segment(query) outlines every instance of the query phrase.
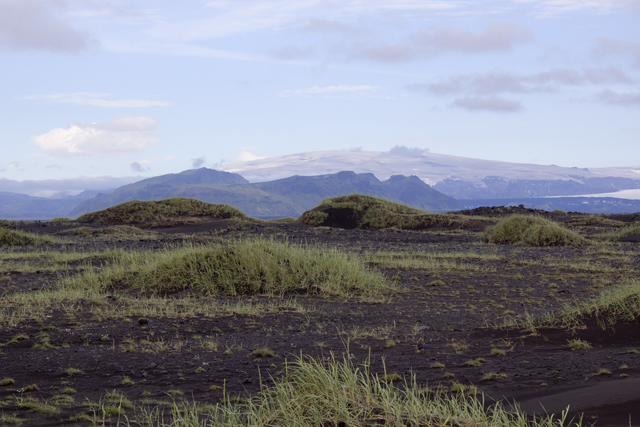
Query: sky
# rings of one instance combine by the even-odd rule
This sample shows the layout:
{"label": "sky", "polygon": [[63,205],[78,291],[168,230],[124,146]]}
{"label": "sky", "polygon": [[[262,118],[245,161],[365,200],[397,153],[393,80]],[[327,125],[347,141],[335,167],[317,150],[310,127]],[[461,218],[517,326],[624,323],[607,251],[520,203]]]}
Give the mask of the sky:
{"label": "sky", "polygon": [[179,1],[126,0],[0,0],[0,191],[26,192],[27,183],[60,182],[73,191],[97,187],[199,167],[214,167],[236,160],[322,150],[387,150],[398,145],[452,155],[515,162],[584,167],[640,166],[640,0],[342,0],[187,0]]}

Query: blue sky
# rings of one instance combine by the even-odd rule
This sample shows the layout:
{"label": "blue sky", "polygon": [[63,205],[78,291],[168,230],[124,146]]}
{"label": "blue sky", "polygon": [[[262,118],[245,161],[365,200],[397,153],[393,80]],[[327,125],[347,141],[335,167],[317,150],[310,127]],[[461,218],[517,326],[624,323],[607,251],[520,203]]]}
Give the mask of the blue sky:
{"label": "blue sky", "polygon": [[232,161],[240,155],[268,157],[306,151],[341,149],[387,150],[396,145],[425,148],[438,153],[497,160],[585,167],[640,166],[640,0],[521,0],[487,1],[375,0],[216,0],[210,1],[92,0],[0,0],[0,77],[3,83],[0,99],[0,178],[7,180],[49,180],[106,177],[152,176]]}

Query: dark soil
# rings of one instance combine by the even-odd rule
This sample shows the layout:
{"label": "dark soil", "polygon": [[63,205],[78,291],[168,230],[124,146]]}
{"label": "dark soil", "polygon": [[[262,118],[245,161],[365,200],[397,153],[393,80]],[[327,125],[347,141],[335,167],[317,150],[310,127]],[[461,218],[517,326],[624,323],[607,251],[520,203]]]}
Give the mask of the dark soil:
{"label": "dark soil", "polygon": [[[616,243],[611,248],[626,252],[625,267],[615,258],[602,257],[592,248],[532,248],[483,244],[478,232],[445,230],[418,232],[409,231],[314,228],[298,224],[250,224],[241,229],[230,229],[226,221],[162,230],[157,236],[139,238],[82,236],[64,238],[70,241],[60,245],[0,248],[0,254],[40,251],[92,251],[111,248],[151,251],[181,243],[264,235],[299,243],[335,247],[346,252],[404,251],[434,253],[476,251],[503,255],[495,260],[474,259],[447,271],[413,268],[392,268],[372,264],[401,289],[386,304],[339,300],[309,295],[288,295],[306,308],[304,312],[285,311],[257,316],[236,314],[210,318],[205,312],[210,301],[203,301],[203,314],[197,317],[149,318],[139,322],[137,318],[94,319],[87,301],[75,301],[72,316],[62,310],[53,311],[44,323],[30,323],[12,327],[0,325],[0,344],[22,334],[26,337],[0,347],[0,378],[13,378],[16,383],[0,387],[0,416],[17,415],[31,425],[86,425],[87,421],[68,421],[74,415],[90,413],[109,391],[123,393],[135,403],[171,401],[170,390],[181,390],[184,398],[205,404],[219,402],[223,395],[244,396],[251,394],[281,375],[285,361],[304,355],[320,358],[334,354],[351,358],[357,364],[369,360],[373,373],[396,373],[430,386],[474,383],[490,399],[513,401],[529,413],[558,413],[569,407],[570,417],[584,414],[584,420],[603,427],[640,425],[640,353],[640,323],[622,323],[603,329],[591,318],[578,330],[546,329],[535,335],[526,331],[491,328],[510,315],[543,313],[597,293],[603,287],[637,275],[640,264],[640,246],[636,243]],[[63,275],[76,273],[74,264],[63,271],[5,271],[0,263],[0,288],[0,295],[52,287]],[[74,389],[74,403],[60,405],[61,413],[47,416],[21,408],[18,399],[27,396],[51,402],[67,387]],[[20,229],[53,235],[78,224],[22,223]],[[585,258],[611,268],[599,274],[570,267],[571,261]],[[148,352],[137,344],[145,340],[173,345],[164,351]],[[580,338],[593,346],[586,350],[570,350],[567,341]],[[127,304],[127,295],[115,295],[104,304]],[[218,349],[204,349],[200,343],[207,338],[218,340]],[[251,352],[262,347],[272,350],[275,356],[258,357]],[[567,267],[547,267],[544,261],[566,259]],[[278,298],[254,297],[236,298],[255,303]],[[469,367],[465,362],[483,357],[479,367]],[[504,374],[504,378],[482,379],[490,372]],[[77,368],[83,372],[69,376],[67,368]],[[40,391],[20,391],[34,383]],[[95,259],[94,266],[99,269],[106,260]],[[492,349],[504,350],[504,355],[491,355]],[[123,378],[130,378],[134,384],[122,385]],[[438,279],[444,286],[429,286]],[[610,373],[593,375],[603,368]],[[46,335],[50,344],[41,346]]]}

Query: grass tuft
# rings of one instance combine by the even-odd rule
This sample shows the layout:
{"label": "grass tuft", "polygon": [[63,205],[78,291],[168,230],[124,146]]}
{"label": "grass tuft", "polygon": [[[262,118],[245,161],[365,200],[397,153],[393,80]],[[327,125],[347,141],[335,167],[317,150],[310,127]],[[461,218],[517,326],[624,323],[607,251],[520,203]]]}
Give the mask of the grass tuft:
{"label": "grass tuft", "polygon": [[502,220],[495,225],[489,227],[485,230],[484,237],[487,242],[497,244],[524,244],[532,246],[580,246],[585,244],[586,240],[577,233],[562,226],[557,223],[541,217],[515,214],[507,217]]}

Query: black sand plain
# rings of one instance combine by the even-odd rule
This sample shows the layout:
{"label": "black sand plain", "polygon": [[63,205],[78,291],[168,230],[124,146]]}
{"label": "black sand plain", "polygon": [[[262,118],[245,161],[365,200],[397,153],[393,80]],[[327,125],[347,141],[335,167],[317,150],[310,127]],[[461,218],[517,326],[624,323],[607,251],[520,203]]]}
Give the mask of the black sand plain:
{"label": "black sand plain", "polygon": [[[178,398],[211,405],[230,395],[239,400],[269,384],[282,373],[286,362],[302,355],[325,359],[333,354],[350,358],[356,364],[368,361],[374,373],[392,373],[430,387],[477,387],[487,398],[517,403],[526,413],[559,413],[569,407],[569,418],[583,416],[583,425],[612,426],[640,425],[640,324],[635,320],[603,326],[599,318],[587,318],[575,328],[545,328],[534,331],[520,327],[498,327],[514,317],[543,315],[637,277],[640,266],[640,245],[633,239],[579,247],[536,247],[485,244],[481,238],[483,228],[451,229],[444,227],[419,231],[347,229],[309,226],[304,224],[251,223],[239,226],[227,220],[155,230],[149,235],[63,235],[78,223],[18,222],[11,225],[19,230],[60,237],[64,243],[0,247],[0,294],[4,303],[0,329],[0,379],[12,379],[0,387],[0,425],[93,425],[98,406],[160,405]],[[21,310],[15,293],[39,292],[89,268],[99,269],[110,263],[107,256],[60,263],[46,261],[46,253],[92,254],[108,250],[155,251],[185,242],[195,245],[261,236],[306,245],[329,247],[362,257],[397,287],[383,302],[340,299],[307,294],[303,288],[280,297],[257,296],[202,298],[197,312],[171,312],[159,317],[117,309],[127,307],[135,296],[119,291],[99,302],[78,300],[47,309],[44,317],[14,314]],[[607,230],[606,224],[584,214],[559,214],[553,218],[589,236]],[[481,208],[464,213],[499,218],[522,210]],[[630,223],[640,220],[640,215],[607,215],[606,220]],[[117,420],[116,410],[99,418],[113,425]],[[570,342],[587,342],[591,348],[571,349]],[[403,264],[388,253],[408,254]],[[179,300],[185,296],[178,293],[167,298]],[[126,409],[133,424],[132,408]]]}

